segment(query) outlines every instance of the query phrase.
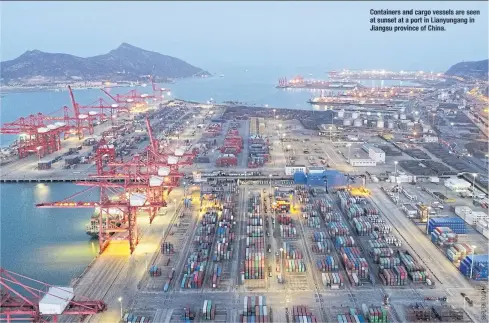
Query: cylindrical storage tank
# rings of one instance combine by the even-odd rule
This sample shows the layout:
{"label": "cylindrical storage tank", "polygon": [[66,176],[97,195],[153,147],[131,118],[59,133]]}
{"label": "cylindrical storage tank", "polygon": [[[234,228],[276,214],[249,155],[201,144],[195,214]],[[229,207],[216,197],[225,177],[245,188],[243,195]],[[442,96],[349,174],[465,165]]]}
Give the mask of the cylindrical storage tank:
{"label": "cylindrical storage tank", "polygon": [[92,116],[98,115],[97,114],[97,112],[95,111],[89,111],[89,115]]}
{"label": "cylindrical storage tank", "polygon": [[400,119],[402,120],[406,120],[406,115],[404,114],[400,114]]}
{"label": "cylindrical storage tank", "polygon": [[344,108],[343,110],[342,108],[339,112],[338,110],[338,116],[340,119],[344,118],[345,112]]}
{"label": "cylindrical storage tank", "polygon": [[361,127],[363,123],[364,122],[360,119],[355,119],[354,122],[354,126],[357,127]]}
{"label": "cylindrical storage tank", "polygon": [[359,113],[355,111],[355,112],[352,113],[352,119],[357,119],[359,117]]}
{"label": "cylindrical storage tank", "polygon": [[84,119],[88,118],[88,115],[84,114],[81,114],[77,117],[80,119]]}
{"label": "cylindrical storage tank", "polygon": [[382,119],[378,119],[377,124],[377,128],[384,128],[384,121]]}
{"label": "cylindrical storage tank", "polygon": [[394,121],[390,120],[389,122],[388,120],[388,127],[389,129],[393,129],[394,127]]}
{"label": "cylindrical storage tank", "polygon": [[158,175],[161,176],[166,176],[170,174],[170,168],[165,166],[161,167],[159,167],[158,170]]}
{"label": "cylindrical storage tank", "polygon": [[352,120],[348,118],[343,120],[343,125],[346,126],[351,126],[352,124]]}
{"label": "cylindrical storage tank", "polygon": [[177,158],[179,157],[171,156],[169,157],[168,158],[168,163],[169,165],[173,165],[177,164],[179,159]]}

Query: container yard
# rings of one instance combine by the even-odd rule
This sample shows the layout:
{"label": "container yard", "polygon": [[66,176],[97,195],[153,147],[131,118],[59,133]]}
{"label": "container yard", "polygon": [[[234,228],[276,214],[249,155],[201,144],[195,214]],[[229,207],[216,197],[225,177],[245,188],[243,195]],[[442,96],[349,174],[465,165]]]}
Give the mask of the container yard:
{"label": "container yard", "polygon": [[[477,321],[477,287],[487,281],[488,269],[487,250],[471,238],[476,234],[483,238],[485,218],[476,204],[444,188],[428,177],[397,173],[402,166],[394,163],[400,156],[389,147],[395,147],[402,157],[412,161],[431,156],[413,145],[407,147],[376,139],[373,151],[382,146],[389,152],[375,168],[349,165],[347,155],[363,155],[370,132],[378,134],[384,119],[373,127],[367,126],[372,118],[364,111],[350,111],[352,127],[363,130],[347,133],[340,129],[322,135],[304,126],[322,118],[322,113],[312,114],[286,110],[277,111],[251,108],[242,111],[235,108],[201,107],[181,107],[161,110],[148,123],[163,147],[175,147],[174,157],[179,157],[182,169],[172,177],[173,169],[160,172],[173,179],[178,196],[165,198],[168,212],[158,211],[152,224],[155,229],[141,235],[139,250],[130,263],[125,272],[113,280],[117,286],[123,286],[121,279],[132,278],[135,296],[129,299],[119,287],[111,287],[111,294],[121,294],[122,301],[114,300],[110,308],[121,309],[126,322],[167,322],[196,321],[231,322],[403,322],[420,320],[424,317],[434,321]],[[144,128],[144,118],[117,130],[133,138],[127,143],[138,147],[152,138],[151,131],[133,137],[131,133]],[[385,117],[386,129],[395,134],[407,120],[391,110]],[[85,159],[73,150],[61,164],[83,166]],[[469,205],[474,211],[458,208],[456,212],[448,207],[449,203],[458,207]],[[58,168],[57,162],[44,166],[47,173]],[[146,210],[137,224],[146,227]],[[461,291],[470,297],[473,307],[459,295]],[[124,136],[114,142],[119,147],[125,142]],[[292,156],[296,166],[284,166]],[[361,127],[354,127],[357,118],[362,120]],[[190,127],[186,120],[194,122],[200,126]],[[379,305],[388,296],[390,304]],[[230,118],[233,113],[247,117]],[[90,149],[94,146],[83,146],[81,152]],[[186,159],[187,154],[195,157],[191,162]],[[130,158],[135,150],[127,147]],[[449,310],[439,304],[455,306]],[[96,144],[98,137],[86,144]],[[438,167],[428,162],[425,167]],[[104,171],[111,166],[104,162]]]}

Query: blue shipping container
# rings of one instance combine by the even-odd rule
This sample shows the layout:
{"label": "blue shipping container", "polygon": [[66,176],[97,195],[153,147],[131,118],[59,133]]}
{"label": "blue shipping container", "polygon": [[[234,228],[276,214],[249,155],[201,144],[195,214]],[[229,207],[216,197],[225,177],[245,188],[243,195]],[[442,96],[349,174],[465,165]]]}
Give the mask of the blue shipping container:
{"label": "blue shipping container", "polygon": [[294,174],[294,184],[299,185],[305,185],[307,183],[307,179],[305,174],[302,172],[297,172],[295,173]]}

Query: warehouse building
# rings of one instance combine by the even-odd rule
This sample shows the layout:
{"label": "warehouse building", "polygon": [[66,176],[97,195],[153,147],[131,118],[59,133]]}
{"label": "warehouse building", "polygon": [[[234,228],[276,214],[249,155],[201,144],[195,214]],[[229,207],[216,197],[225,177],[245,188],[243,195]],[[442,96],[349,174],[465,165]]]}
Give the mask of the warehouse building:
{"label": "warehouse building", "polygon": [[444,185],[451,190],[455,192],[464,192],[468,190],[471,186],[471,183],[470,183],[463,179],[457,178],[450,178],[446,180],[445,179]]}
{"label": "warehouse building", "polygon": [[286,165],[285,168],[285,175],[289,176],[293,175],[297,172],[307,173],[306,172],[307,168],[303,165]]}
{"label": "warehouse building", "polygon": [[356,167],[367,167],[376,166],[377,164],[378,163],[374,160],[370,159],[350,159],[349,162],[351,166]]}
{"label": "warehouse building", "polygon": [[382,149],[375,147],[369,147],[368,151],[369,157],[369,158],[378,163],[385,163],[385,153]]}

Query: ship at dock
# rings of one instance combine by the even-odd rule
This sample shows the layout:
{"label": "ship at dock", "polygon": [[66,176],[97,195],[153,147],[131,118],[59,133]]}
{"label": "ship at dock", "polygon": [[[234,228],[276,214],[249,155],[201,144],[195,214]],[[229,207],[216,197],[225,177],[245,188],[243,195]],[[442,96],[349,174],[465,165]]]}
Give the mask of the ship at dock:
{"label": "ship at dock", "polygon": [[[104,230],[117,230],[121,225],[124,216],[121,210],[117,208],[110,208],[105,214],[105,210],[102,216],[102,226]],[[90,222],[86,227],[86,233],[93,238],[98,238],[99,231],[99,227],[100,223],[99,222],[100,208],[95,208],[95,210],[91,217]]]}
{"label": "ship at dock", "polygon": [[277,88],[287,89],[288,88],[308,89],[341,90],[351,90],[363,87],[361,84],[355,82],[341,81],[337,81],[331,82],[323,80],[306,80],[301,76],[297,76],[290,80],[287,80],[287,78],[279,78]]}

